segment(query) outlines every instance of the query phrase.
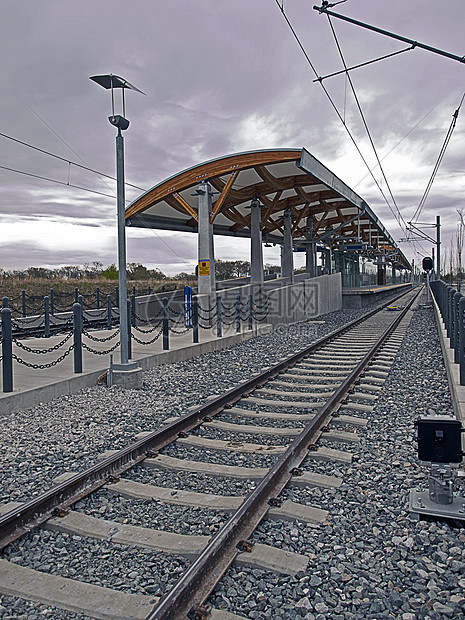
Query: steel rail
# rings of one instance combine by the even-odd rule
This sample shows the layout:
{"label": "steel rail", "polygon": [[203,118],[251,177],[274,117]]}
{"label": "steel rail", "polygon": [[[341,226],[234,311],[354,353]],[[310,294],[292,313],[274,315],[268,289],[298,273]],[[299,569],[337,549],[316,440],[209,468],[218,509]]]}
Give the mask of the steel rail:
{"label": "steel rail", "polygon": [[364,356],[360,362],[335,392],[319,410],[302,432],[290,445],[284,454],[278,459],[258,485],[226,523],[214,536],[195,561],[175,585],[160,601],[146,620],[178,620],[186,618],[200,618],[206,609],[202,609],[202,605],[240,550],[242,542],[250,536],[270,508],[270,501],[276,498],[292,477],[300,473],[298,467],[312,449],[332,417],[336,414],[343,401],[354,388],[359,378],[382,346],[402,320],[421,291],[421,289],[412,299]]}
{"label": "steel rail", "polygon": [[122,474],[156,452],[172,442],[182,433],[188,432],[203,422],[206,417],[214,416],[228,406],[233,404],[252,391],[283,371],[293,366],[307,356],[350,329],[361,323],[406,294],[405,291],[384,304],[323,337],[279,363],[262,372],[176,420],[154,431],[145,437],[118,451],[83,471],[56,485],[37,496],[0,516],[0,550],[29,531],[61,511],[65,511],[73,504]]}

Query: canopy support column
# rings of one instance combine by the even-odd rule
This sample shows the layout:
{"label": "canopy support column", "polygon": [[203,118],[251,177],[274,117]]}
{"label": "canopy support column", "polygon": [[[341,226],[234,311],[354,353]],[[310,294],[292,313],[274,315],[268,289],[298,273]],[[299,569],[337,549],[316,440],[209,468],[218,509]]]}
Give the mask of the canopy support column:
{"label": "canopy support column", "polygon": [[386,285],[386,269],[384,264],[378,264],[377,269],[377,284],[380,286]]}
{"label": "canopy support column", "polygon": [[253,199],[251,203],[251,224],[250,228],[251,232],[251,284],[255,284],[262,285],[264,281],[263,268],[263,250],[262,243],[261,220],[261,209],[262,207],[258,199]]}
{"label": "canopy support column", "polygon": [[315,277],[316,273],[316,247],[315,242],[313,238],[313,216],[309,215],[306,219],[306,273],[311,277]]}
{"label": "canopy support column", "polygon": [[284,235],[281,259],[281,269],[282,277],[290,277],[290,283],[293,284],[294,280],[293,252],[292,247],[292,218],[290,209],[285,209],[284,214]]}
{"label": "canopy support column", "polygon": [[212,209],[211,189],[209,184],[205,181],[200,183],[196,192],[198,196],[198,295],[204,294],[212,296],[216,293],[215,264],[214,253],[213,226],[210,220],[210,216]]}

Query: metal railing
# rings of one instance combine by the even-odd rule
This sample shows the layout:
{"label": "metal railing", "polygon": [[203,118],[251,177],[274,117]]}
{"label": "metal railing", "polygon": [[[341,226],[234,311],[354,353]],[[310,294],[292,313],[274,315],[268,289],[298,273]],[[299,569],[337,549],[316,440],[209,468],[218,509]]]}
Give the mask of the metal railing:
{"label": "metal railing", "polygon": [[[29,295],[26,290],[22,290],[20,295],[3,299],[8,299],[8,305],[15,316],[23,318],[43,312],[44,304],[46,297],[49,301],[50,314],[53,315],[57,312],[71,312],[73,304],[78,302],[78,298],[81,297],[83,306],[88,309],[99,309],[105,304],[105,300],[108,294],[103,293],[100,289],[100,287],[96,287],[95,292],[86,294],[79,291],[78,287],[75,287],[74,291],[68,293],[57,291],[51,287],[49,294],[45,296],[41,295]],[[142,296],[165,292],[165,285],[163,285],[154,291],[150,285],[145,289],[138,290],[134,285],[132,288],[131,297]],[[119,293],[118,285],[111,294],[112,303],[118,307]],[[177,285],[175,285],[173,290],[177,290]]]}
{"label": "metal railing", "polygon": [[454,363],[459,364],[460,385],[465,385],[465,296],[454,288],[443,281],[437,280],[430,283],[430,287],[436,301],[444,323],[447,335],[450,340],[450,348],[454,350]]}
{"label": "metal railing", "polygon": [[[74,373],[83,373],[83,350],[98,356],[109,355],[119,347],[120,339],[113,342],[120,334],[119,325],[119,309],[113,307],[111,296],[107,295],[106,306],[100,310],[97,318],[100,330],[114,331],[108,335],[100,336],[95,332],[95,311],[88,311],[82,296],[78,295],[70,316],[54,317],[50,311],[50,298],[45,298],[43,314],[25,322],[22,318],[14,319],[6,297],[1,312],[1,332],[0,336],[3,392],[13,392],[14,363],[36,370],[49,369],[64,361],[72,352]],[[128,339],[129,359],[132,359],[131,341],[144,346],[152,345],[162,336],[162,350],[170,350],[170,335],[183,335],[191,331],[194,344],[199,342],[199,330],[216,330],[217,337],[223,337],[223,326],[235,325],[236,333],[240,332],[245,322],[250,331],[255,325],[266,320],[269,310],[267,296],[254,299],[251,294],[244,303],[239,294],[231,305],[226,305],[218,295],[214,304],[208,307],[202,307],[196,298],[188,295],[178,309],[170,305],[168,298],[164,297],[160,308],[151,317],[142,319],[135,314],[135,302],[128,299]],[[49,347],[29,347],[24,342],[26,337],[36,336],[38,329],[44,341],[61,332],[69,332],[61,341]],[[59,354],[53,360],[40,363],[29,361],[38,354],[42,359],[51,354]],[[29,354],[29,360],[23,358],[18,351]],[[137,320],[145,324],[144,328],[137,326]],[[95,348],[108,342],[108,348]]]}

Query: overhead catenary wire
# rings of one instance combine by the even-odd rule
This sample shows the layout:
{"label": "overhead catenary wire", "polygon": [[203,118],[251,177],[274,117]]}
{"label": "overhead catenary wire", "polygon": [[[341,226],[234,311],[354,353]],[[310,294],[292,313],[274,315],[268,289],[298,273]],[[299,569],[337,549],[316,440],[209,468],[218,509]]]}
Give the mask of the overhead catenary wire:
{"label": "overhead catenary wire", "polygon": [[95,190],[79,186],[55,179],[32,173],[16,169],[2,165],[0,165],[0,169],[35,178],[77,189],[84,191],[111,198],[115,198],[115,195],[106,194],[97,190]]}
{"label": "overhead catenary wire", "polygon": [[[0,165],[0,169],[1,169],[23,175],[54,183],[92,193],[109,198],[115,198],[115,195],[106,194],[97,190],[94,190],[54,179],[40,175],[35,174]],[[169,249],[179,258],[182,264],[187,264],[190,262],[183,259],[154,229],[150,229],[166,246]],[[128,199],[126,202],[130,202]]]}
{"label": "overhead catenary wire", "polygon": [[417,208],[411,221],[413,222],[417,221],[425,204],[434,181],[448,146],[454,130],[461,107],[465,97],[465,92],[462,96],[460,103],[458,107],[453,114],[451,123],[448,130],[439,154],[426,188]]}
{"label": "overhead catenary wire", "polygon": [[[21,140],[8,135],[4,133],[0,132],[0,137],[4,138],[22,145],[27,147],[59,160],[87,171],[106,178],[116,181],[116,177],[107,174],[96,170],[86,165],[80,164],[73,161],[31,144]],[[141,191],[146,191],[145,188],[142,188],[130,183],[126,182],[125,185],[129,187],[132,187]],[[87,191],[93,191],[92,189]]]}
{"label": "overhead catenary wire", "polygon": [[[0,165],[0,169],[30,177],[61,185],[113,199],[116,198],[116,194],[109,194],[70,183],[70,170],[72,165],[102,177],[116,181],[116,177],[103,173],[92,168],[86,164],[80,164],[69,159],[56,154],[4,133],[0,131],[0,137],[4,138],[68,164],[68,181],[66,182],[44,176],[2,165]],[[84,159],[35,111],[29,108],[52,132],[56,136],[84,163]],[[166,240],[158,234],[155,230],[151,229],[154,235],[171,251],[179,258],[182,264],[188,264],[189,262],[182,258]],[[146,189],[125,181],[125,186],[131,187],[142,191],[146,191]],[[130,200],[126,200],[125,203],[130,203]]]}
{"label": "overhead catenary wire", "polygon": [[405,230],[407,229],[407,225],[399,209],[382,165],[364,114],[358,97],[349,71],[346,64],[344,56],[333,25],[330,16],[328,16],[328,21],[345,71],[358,109],[375,157],[389,193],[395,208],[395,211],[388,202],[388,205],[398,223]]}
{"label": "overhead catenary wire", "polygon": [[[420,119],[397,143],[392,146],[389,150],[381,159],[382,162],[415,130],[433,111],[437,108],[439,104],[435,104],[427,113],[423,115]],[[360,183],[364,181],[367,176],[369,176],[369,173],[367,173],[356,183],[355,183],[354,187],[357,187]],[[379,166],[376,164],[371,170],[374,170]]]}
{"label": "overhead catenary wire", "polygon": [[[342,115],[339,111],[334,101],[322,81],[319,82],[330,103],[347,132],[349,137],[366,167],[375,184],[380,192],[389,209],[393,210],[385,194],[378,181],[374,175],[356,140]],[[291,23],[284,10],[284,5],[279,4],[279,0],[275,0],[275,1],[285,20],[305,58],[317,79],[319,76],[317,71],[294,28]],[[398,221],[396,216],[396,221]]]}
{"label": "overhead catenary wire", "polygon": [[[34,110],[26,104],[29,110],[51,131],[72,153],[76,155],[83,164],[85,164],[84,169],[92,169],[89,165],[85,160],[54,128],[41,116]],[[107,187],[110,192],[112,189],[105,179],[106,178],[113,178],[102,173],[91,170],[96,174],[101,177],[102,183]],[[71,162],[69,162],[68,167],[68,180],[70,180],[71,170]],[[123,102],[124,100],[124,88],[123,90]],[[125,183],[125,185],[131,185],[126,183]],[[136,189],[142,189],[137,187],[136,187]]]}

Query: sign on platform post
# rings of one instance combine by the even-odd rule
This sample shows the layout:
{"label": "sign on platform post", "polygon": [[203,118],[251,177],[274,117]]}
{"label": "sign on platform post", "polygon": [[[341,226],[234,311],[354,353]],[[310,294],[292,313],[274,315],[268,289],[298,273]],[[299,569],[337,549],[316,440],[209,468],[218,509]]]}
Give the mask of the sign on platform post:
{"label": "sign on platform post", "polygon": [[185,323],[185,327],[192,327],[192,287],[188,286],[184,286],[184,307]]}
{"label": "sign on platform post", "polygon": [[210,276],[210,260],[203,260],[198,262],[198,274],[200,277],[203,276]]}

